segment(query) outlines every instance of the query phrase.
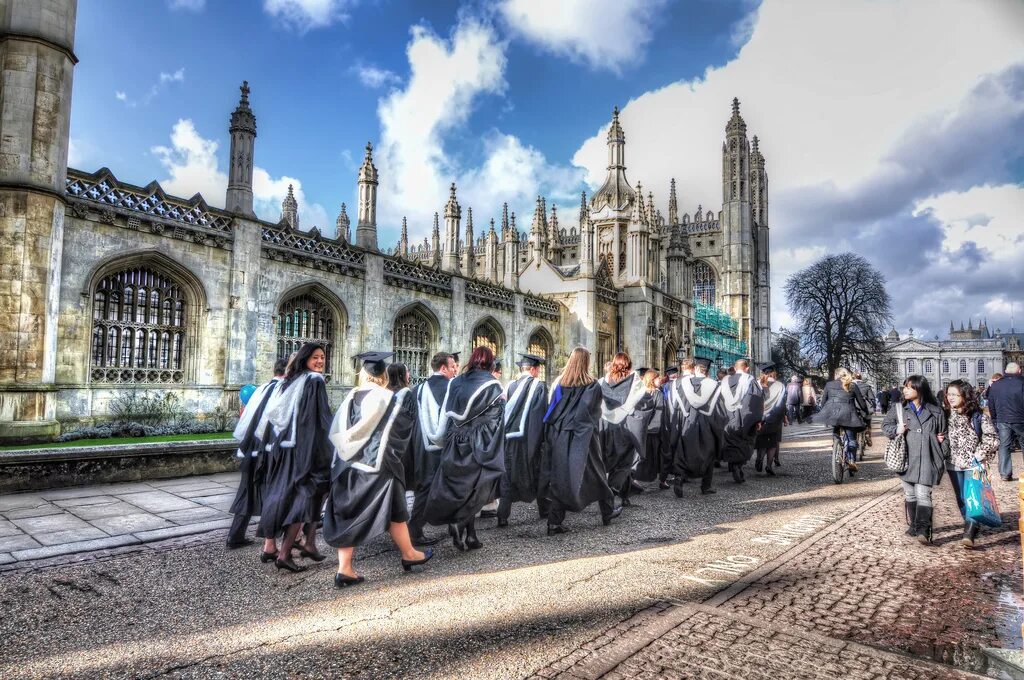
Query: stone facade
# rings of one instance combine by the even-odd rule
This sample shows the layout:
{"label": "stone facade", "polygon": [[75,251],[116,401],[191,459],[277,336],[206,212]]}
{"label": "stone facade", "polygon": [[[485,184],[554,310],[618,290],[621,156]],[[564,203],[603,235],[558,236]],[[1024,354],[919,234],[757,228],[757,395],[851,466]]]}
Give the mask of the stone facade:
{"label": "stone facade", "polygon": [[925,375],[935,390],[944,388],[951,380],[961,379],[981,389],[987,386],[993,374],[1002,372],[1006,362],[1007,340],[990,334],[984,324],[978,330],[974,328],[955,330],[951,323],[948,339],[942,340],[936,338],[929,340],[915,337],[913,329],[903,337],[895,329],[886,337],[886,345],[893,357],[893,371],[900,381],[913,374]]}
{"label": "stone facade", "polygon": [[433,352],[489,345],[510,368],[520,352],[547,355],[550,374],[562,366],[572,346],[585,345],[596,354],[597,368],[620,348],[631,353],[637,365],[666,366],[694,350],[694,297],[730,312],[756,360],[768,356],[767,329],[767,182],[755,137],[751,148],[735,101],[723,151],[723,211],[679,215],[673,180],[667,221],[654,207],[653,195],[626,181],[625,138],[616,110],[609,133],[609,179],[588,202],[584,195],[576,224],[566,230],[540,196],[527,234],[507,208],[477,236],[471,209],[460,206],[455,185],[435,221],[433,241],[410,247],[405,223],[397,250],[379,248],[377,219],[378,175],[369,143],[359,173],[354,235],[345,205],[337,219],[337,238],[299,228],[296,198],[290,190],[278,224],[258,219],[253,213],[252,184],[257,126],[247,82],[230,120],[230,170],[224,210],[210,207],[200,195],[189,199],[166,195],[155,181],[142,187],[120,180],[107,167],[91,173],[67,168],[76,4],[75,0],[0,0],[0,21],[4,21],[1,67],[0,232],[4,263],[0,274],[0,439],[34,440],[108,416],[112,401],[138,389],[175,394],[197,412],[237,408],[239,387],[268,379],[274,361],[310,339],[328,346],[330,394],[335,403],[357,378],[351,356],[368,349],[390,349],[421,379]]}

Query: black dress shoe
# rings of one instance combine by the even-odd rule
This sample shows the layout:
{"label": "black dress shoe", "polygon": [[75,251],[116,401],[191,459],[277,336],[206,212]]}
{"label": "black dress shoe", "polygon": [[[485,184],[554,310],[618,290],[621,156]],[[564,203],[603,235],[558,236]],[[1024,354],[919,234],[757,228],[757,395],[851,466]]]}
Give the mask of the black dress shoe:
{"label": "black dress shoe", "polygon": [[634,494],[641,494],[645,492],[645,487],[635,481],[630,481],[630,488]]}
{"label": "black dress shoe", "polygon": [[472,550],[481,549],[483,545],[476,535],[475,528],[467,528],[465,542],[466,547]]}
{"label": "black dress shoe", "polygon": [[277,558],[278,552],[269,553],[261,550],[260,561],[261,563],[265,563],[274,562]]}
{"label": "black dress shoe", "polygon": [[483,519],[489,518],[493,518],[497,517],[497,509],[486,509],[480,511],[479,517]]}
{"label": "black dress shoe", "polygon": [[673,487],[673,491],[674,495],[678,498],[682,498],[684,494],[683,493],[682,485],[677,482]]}
{"label": "black dress shoe", "polygon": [[308,550],[304,546],[299,552],[300,556],[306,558],[311,559],[316,562],[321,562],[326,559],[326,555]]}
{"label": "black dress shoe", "polygon": [[670,488],[670,486],[667,481],[659,481],[659,489],[662,490],[666,490]]}
{"label": "black dress shoe", "polygon": [[423,534],[417,536],[411,537],[411,542],[415,545],[429,546],[434,545],[441,541],[443,537],[441,536],[435,536],[429,537]]}
{"label": "black dress shoe", "polygon": [[632,504],[629,498],[630,497],[622,497],[621,500],[621,507],[628,507],[632,506]]}
{"label": "black dress shoe", "polygon": [[497,523],[497,527],[501,528],[505,528],[509,526],[509,520],[504,518],[498,518]]}
{"label": "black dress shoe", "polygon": [[1001,478],[1003,481],[1010,482],[1015,481],[1015,478],[1011,475],[1002,476]]}
{"label": "black dress shoe", "polygon": [[355,577],[351,577],[340,573],[336,573],[334,579],[335,588],[343,588],[360,584],[364,582],[365,578],[360,575]]}
{"label": "black dress shoe", "polygon": [[568,533],[570,529],[560,524],[558,525],[547,525],[547,535],[549,536]]}
{"label": "black dress shoe", "polygon": [[226,544],[226,549],[231,550],[238,549],[255,543],[254,539],[244,539],[240,541],[228,542]]}
{"label": "black dress shoe", "polygon": [[717,494],[716,490],[712,488],[707,488],[709,489],[701,489],[701,494],[704,495],[708,495]]}
{"label": "black dress shoe", "polygon": [[611,521],[619,517],[622,514],[623,508],[621,505],[616,507],[607,515],[602,517],[602,521],[604,526],[610,525]]}
{"label": "black dress shoe", "polygon": [[755,461],[755,471],[759,473],[763,471],[763,458],[759,456]]}
{"label": "black dress shoe", "polygon": [[409,560],[401,559],[401,565],[404,571],[408,572],[412,570],[412,567],[422,565],[424,564],[432,558],[434,554],[433,550],[428,549],[424,551],[424,558],[417,560]]}
{"label": "black dress shoe", "polygon": [[776,476],[774,471],[773,470],[771,465],[768,465],[765,469],[766,474],[769,476]]}
{"label": "black dress shoe", "polygon": [[734,480],[737,484],[743,483],[744,479],[742,473],[742,469],[737,466],[732,466],[730,471]]}
{"label": "black dress shoe", "polygon": [[275,561],[275,565],[279,570],[283,569],[295,573],[306,571],[308,567],[304,565],[297,565],[290,559],[285,560],[277,559]]}
{"label": "black dress shoe", "polygon": [[453,524],[448,525],[449,534],[452,539],[454,547],[461,552],[465,552],[468,548],[466,541],[466,536],[465,531],[463,528]]}

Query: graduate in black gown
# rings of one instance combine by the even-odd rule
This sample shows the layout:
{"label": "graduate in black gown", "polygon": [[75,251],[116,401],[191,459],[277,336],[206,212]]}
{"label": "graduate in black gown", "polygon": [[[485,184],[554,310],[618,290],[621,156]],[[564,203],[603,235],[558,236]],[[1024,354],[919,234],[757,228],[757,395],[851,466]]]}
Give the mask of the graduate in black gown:
{"label": "graduate in black gown", "polygon": [[782,434],[783,422],[786,411],[785,386],[777,380],[777,371],[774,364],[764,364],[759,367],[760,376],[759,381],[764,395],[763,420],[757,431],[755,445],[756,453],[755,470],[759,472],[763,470],[770,476],[774,476],[773,466],[778,466],[778,452]]}
{"label": "graduate in black gown", "polygon": [[667,477],[669,467],[666,463],[668,449],[665,446],[666,432],[668,428],[668,417],[665,396],[659,384],[659,373],[657,369],[648,369],[642,373],[642,381],[648,397],[638,404],[638,411],[642,406],[645,411],[650,410],[650,414],[644,413],[643,417],[648,418],[645,436],[644,454],[634,472],[634,479],[639,482],[651,482],[657,480],[663,483]]}
{"label": "graduate in black gown", "polygon": [[329,480],[332,451],[327,435],[332,420],[323,373],[327,359],[323,347],[315,343],[305,343],[290,361],[283,381],[275,390],[263,413],[256,430],[261,445],[266,452],[266,470],[258,535],[268,539],[284,535],[275,563],[278,568],[302,572],[307,568],[295,564],[291,557],[291,549],[302,526],[307,525],[305,543],[299,554],[321,562],[325,557],[317,551],[315,544],[316,525]]}
{"label": "graduate in black gown", "polygon": [[599,380],[603,398],[600,424],[601,442],[609,484],[613,490],[622,500],[623,507],[630,504],[629,496],[633,493],[632,476],[633,468],[643,456],[648,421],[654,413],[642,405],[638,412],[638,404],[648,396],[641,380],[632,369],[632,363],[628,354],[620,352],[609,363],[605,376]]}
{"label": "graduate in black gown", "polygon": [[[273,367],[274,378],[258,387],[249,399],[232,434],[240,443],[236,455],[240,460],[240,479],[235,498],[229,510],[234,519],[228,532],[226,545],[229,550],[253,543],[245,536],[248,525],[252,517],[260,514],[262,488],[266,464],[265,450],[259,445],[255,432],[266,406],[276,387],[283,380],[287,366],[287,359],[278,359]],[[276,557],[276,541],[272,538],[266,540],[261,558],[265,563]]]}
{"label": "graduate in black gown", "polygon": [[483,507],[497,498],[500,479],[504,471],[504,405],[501,383],[492,377],[494,355],[488,347],[477,347],[473,351],[461,375],[452,380],[447,396],[443,425],[444,446],[426,503],[425,520],[432,525],[448,525],[455,547],[461,551],[482,547],[475,530],[475,518]]}
{"label": "graduate in black gown", "polygon": [[334,583],[339,588],[362,583],[364,578],[356,572],[352,563],[356,547],[388,531],[401,553],[401,564],[405,570],[428,561],[433,555],[433,551],[419,552],[412,544],[407,523],[409,515],[405,497],[405,473],[403,462],[413,429],[414,415],[408,407],[412,395],[406,387],[394,393],[388,389],[387,360],[393,354],[388,352],[366,352],[355,357],[363,362],[360,385],[349,393],[336,414],[329,433],[336,452],[331,471],[331,485],[326,507],[323,530],[325,541],[337,548],[339,564]]}
{"label": "graduate in black gown", "polygon": [[432,545],[440,540],[440,536],[430,537],[424,534],[426,504],[430,488],[438,466],[444,442],[443,429],[444,404],[450,381],[457,373],[456,359],[450,352],[439,352],[432,357],[430,366],[433,373],[413,389],[412,399],[416,406],[417,416],[410,446],[413,469],[406,474],[415,495],[409,523],[409,527],[413,542],[418,545]]}
{"label": "graduate in black gown", "polygon": [[548,535],[566,533],[569,529],[563,525],[566,511],[580,512],[596,501],[599,505],[603,522],[606,526],[622,513],[622,506],[614,506],[614,494],[609,484],[601,446],[600,423],[603,397],[601,385],[589,374],[590,352],[578,346],[573,351],[565,368],[551,391],[550,403],[545,418],[546,455],[548,488]]}
{"label": "graduate in black gown", "polygon": [[[540,369],[545,363],[544,358],[531,354],[523,354],[518,366],[522,369],[520,377],[509,384],[505,391],[504,419],[505,423],[505,470],[500,482],[500,499],[497,512],[497,523],[499,527],[507,526],[513,502],[532,502],[537,496],[544,441],[544,425],[543,420],[548,404],[548,392],[546,384],[539,379]],[[538,499],[539,505],[543,506],[543,500]]]}
{"label": "graduate in black gown", "polygon": [[[720,387],[718,382],[706,376],[710,363],[704,359],[683,361],[683,376],[674,382],[672,394],[679,432],[677,443],[673,450],[673,471],[676,476],[673,491],[678,498],[683,496],[682,484],[686,477],[701,478],[701,494],[714,494],[713,479],[715,461],[719,459],[725,418],[724,411],[720,403]],[[693,373],[689,375],[691,366]]]}
{"label": "graduate in black gown", "polygon": [[[669,489],[668,477],[673,474],[673,453],[678,442],[679,430],[679,417],[675,410],[675,401],[670,397],[681,372],[677,367],[673,366],[666,369],[660,388],[663,396],[664,412],[662,423],[662,469],[659,475],[659,489]],[[692,375],[692,365],[689,373]]]}
{"label": "graduate in black gown", "polygon": [[722,461],[727,463],[734,480],[738,483],[744,483],[743,466],[749,461],[753,453],[756,430],[763,417],[763,393],[759,384],[750,373],[750,364],[745,358],[735,361],[733,374],[727,376],[721,383],[722,403],[726,411],[727,421],[723,430]]}

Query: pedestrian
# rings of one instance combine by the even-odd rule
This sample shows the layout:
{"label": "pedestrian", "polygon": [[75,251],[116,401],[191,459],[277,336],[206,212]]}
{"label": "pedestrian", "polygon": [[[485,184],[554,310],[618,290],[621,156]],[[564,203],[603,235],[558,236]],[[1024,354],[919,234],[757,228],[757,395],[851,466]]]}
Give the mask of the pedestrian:
{"label": "pedestrian", "polygon": [[689,364],[693,372],[676,381],[677,386],[672,395],[678,417],[678,444],[672,449],[674,479],[673,492],[680,499],[683,495],[682,485],[688,476],[701,479],[701,493],[707,495],[717,493],[712,486],[714,469],[721,456],[722,431],[726,420],[724,408],[720,401],[720,384],[707,376],[710,363],[707,359],[684,360],[684,375]]}
{"label": "pedestrian", "polygon": [[573,350],[565,367],[551,392],[550,403],[545,416],[545,438],[548,453],[549,503],[547,522],[547,535],[564,534],[569,530],[563,524],[566,511],[580,512],[596,501],[599,505],[603,524],[607,526],[620,515],[623,507],[614,505],[614,494],[609,484],[602,451],[599,425],[603,403],[602,388],[589,373],[590,351],[578,346]]}
{"label": "pedestrian", "polygon": [[786,424],[802,423],[801,406],[802,389],[801,388],[801,380],[799,375],[793,375],[785,389],[785,402],[784,406],[786,411]]}
{"label": "pedestrian", "polygon": [[648,396],[642,381],[632,369],[632,361],[628,354],[620,352],[615,354],[604,377],[597,381],[602,391],[602,403],[600,427],[602,452],[604,456],[609,485],[621,500],[621,505],[625,507],[631,505],[630,496],[633,492],[632,471],[635,464],[642,456],[642,450],[645,444],[647,424],[642,417],[633,417],[641,400]]}
{"label": "pedestrian", "polygon": [[[323,530],[325,541],[337,549],[338,567],[334,582],[337,588],[357,585],[365,580],[353,567],[354,548],[386,532],[390,534],[401,555],[401,564],[405,572],[432,559],[432,549],[421,553],[413,546],[407,524],[409,516],[405,496],[405,472],[403,463],[416,420],[405,402],[413,403],[408,387],[401,387],[396,393],[388,389],[389,382],[387,360],[394,354],[390,352],[365,352],[353,358],[362,362],[359,386],[349,392],[334,418],[329,437],[336,450],[332,468],[330,493],[327,500]],[[395,371],[401,379],[407,372],[406,367],[399,364]]]}
{"label": "pedestrian", "polygon": [[455,547],[461,551],[483,547],[475,531],[475,518],[483,507],[497,498],[500,479],[504,471],[504,404],[502,385],[492,377],[494,355],[489,348],[481,346],[474,349],[461,375],[453,379],[449,389],[442,426],[444,444],[426,503],[425,519],[432,525],[447,525]]}
{"label": "pedestrian", "polygon": [[546,494],[539,496],[541,464],[544,444],[543,419],[547,409],[548,395],[547,385],[539,378],[541,368],[545,363],[545,358],[532,354],[522,354],[519,364],[520,376],[508,385],[505,393],[504,412],[505,433],[504,472],[501,478],[497,514],[497,527],[507,527],[513,502],[532,502],[536,499],[542,516],[546,517]]}
{"label": "pedestrian", "polygon": [[801,390],[801,403],[802,421],[810,421],[816,409],[817,399],[813,384],[810,378],[804,378]]}
{"label": "pedestrian", "polygon": [[634,472],[635,481],[650,482],[657,480],[662,488],[667,488],[667,478],[670,471],[670,460],[665,443],[668,418],[664,393],[658,385],[660,378],[657,370],[652,369],[644,373],[642,381],[648,396],[646,402],[653,414],[649,419],[646,431],[646,438],[643,457]]}
{"label": "pedestrian", "polygon": [[778,466],[779,445],[781,440],[783,423],[786,411],[783,385],[776,380],[777,370],[775,364],[764,364],[759,367],[760,375],[760,386],[764,395],[763,418],[757,430],[755,443],[756,455],[755,470],[760,473],[763,469],[768,476],[775,476],[772,466]]}
{"label": "pedestrian", "polygon": [[820,415],[822,423],[833,428],[833,437],[842,438],[848,466],[851,475],[859,470],[856,462],[858,445],[857,436],[866,426],[869,409],[859,388],[855,383],[851,372],[845,368],[839,368],[836,372],[836,378],[825,385],[820,403]]}
{"label": "pedestrian", "polygon": [[[906,533],[911,536],[916,536],[923,545],[931,544],[932,536],[933,505],[932,488],[940,483],[945,471],[945,462],[949,448],[945,441],[947,429],[946,417],[933,394],[926,377],[919,375],[910,375],[903,383],[901,403],[894,403],[882,424],[882,431],[891,439],[905,433],[908,466],[906,471],[900,474],[905,497],[905,510],[909,528]],[[898,413],[902,414],[902,424],[899,423]]]}
{"label": "pedestrian", "polygon": [[750,366],[747,359],[738,359],[733,366],[734,373],[730,375],[721,383],[722,403],[726,411],[727,420],[723,430],[722,459],[727,464],[735,482],[741,485],[745,480],[743,467],[750,459],[753,454],[756,428],[763,418],[764,396],[760,386],[750,373]]}
{"label": "pedestrian", "polygon": [[[260,446],[256,433],[256,428],[277,385],[283,380],[287,366],[287,359],[277,359],[273,369],[274,377],[259,387],[251,396],[232,434],[240,443],[235,455],[240,459],[240,478],[237,492],[229,511],[234,517],[227,536],[226,545],[227,549],[234,549],[254,543],[245,534],[251,518],[260,514],[262,489],[266,468],[265,448]],[[275,538],[265,538],[261,559],[265,563],[276,559],[277,551]]]}
{"label": "pedestrian", "polygon": [[902,392],[901,388],[897,384],[893,384],[889,391],[889,398],[890,408],[895,405],[902,403]]}
{"label": "pedestrian", "polygon": [[879,389],[876,396],[878,403],[878,407],[882,414],[887,414],[890,407],[891,400],[889,391],[885,389]]}
{"label": "pedestrian", "polygon": [[266,473],[258,534],[266,539],[284,535],[275,563],[277,568],[295,572],[303,571],[308,567],[296,565],[291,556],[291,549],[302,527],[306,526],[305,540],[299,555],[319,562],[326,558],[316,548],[315,539],[317,524],[329,482],[332,451],[327,437],[332,418],[323,375],[326,359],[324,347],[316,343],[304,343],[289,363],[283,381],[275,390],[263,413],[256,430],[260,444],[266,452]]}
{"label": "pedestrian", "polygon": [[1013,481],[1012,453],[1014,449],[1013,442],[1015,438],[1024,442],[1024,379],[1021,375],[1020,367],[1015,361],[1005,365],[1003,377],[990,385],[988,393],[988,406],[991,417],[996,426],[1000,442],[999,449],[999,474],[1004,481]]}
{"label": "pedestrian", "polygon": [[730,375],[730,372],[724,368],[720,368],[717,370],[716,379],[720,384],[724,379]]}
{"label": "pedestrian", "polygon": [[436,472],[444,442],[442,424],[445,403],[451,379],[456,376],[456,361],[449,352],[439,352],[433,356],[430,363],[432,375],[415,387],[411,396],[416,405],[417,418],[410,445],[411,457],[413,461],[413,472],[411,478],[413,492],[413,504],[410,517],[409,527],[413,542],[417,545],[433,545],[441,540],[441,536],[428,536],[424,534],[426,504],[432,482]]}
{"label": "pedestrian", "polygon": [[989,460],[998,449],[1000,440],[989,415],[983,412],[978,402],[975,389],[964,380],[954,380],[947,385],[943,407],[947,418],[949,455],[946,465],[946,470],[954,489],[957,504],[965,523],[962,544],[967,548],[973,548],[981,526],[978,522],[967,519],[963,492],[965,480],[978,465],[987,466]]}

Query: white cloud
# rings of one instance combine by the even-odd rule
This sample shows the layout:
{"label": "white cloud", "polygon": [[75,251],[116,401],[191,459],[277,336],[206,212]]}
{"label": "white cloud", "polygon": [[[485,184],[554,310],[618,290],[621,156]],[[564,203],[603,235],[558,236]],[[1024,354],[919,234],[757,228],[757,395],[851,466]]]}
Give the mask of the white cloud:
{"label": "white cloud", "polygon": [[653,36],[653,25],[664,8],[664,0],[542,0],[504,0],[498,8],[513,33],[553,53],[594,68],[620,73],[623,67],[639,62]]}
{"label": "white cloud", "polygon": [[161,84],[172,82],[184,82],[185,78],[185,70],[183,66],[172,73],[161,72],[159,76],[159,80]]}
{"label": "white cloud", "polygon": [[205,8],[206,0],[169,0],[168,5],[173,10],[183,10],[195,12],[201,11]]}
{"label": "white cloud", "polygon": [[352,68],[352,72],[357,76],[361,83],[368,88],[375,89],[390,85],[398,85],[401,81],[400,76],[389,70],[380,68],[370,65],[357,65]]}
{"label": "white cloud", "polygon": [[[749,136],[758,135],[768,166],[773,251],[773,319],[783,319],[783,261],[787,248],[820,246],[839,250],[844,239],[825,227],[848,216],[821,214],[822,234],[787,233],[787,226],[805,220],[810,208],[804,200],[828,194],[864,196],[859,208],[865,213],[877,208],[878,216],[863,215],[847,226],[851,239],[880,226],[881,218],[911,215],[906,206],[873,205],[868,185],[883,190],[911,173],[920,177],[916,190],[939,179],[928,168],[942,148],[919,149],[913,168],[893,162],[893,156],[908,139],[945,125],[985,75],[999,73],[1020,60],[1024,44],[1024,4],[920,2],[858,3],[824,0],[811,4],[766,0],[757,11],[749,38],[735,59],[692,80],[673,83],[628,102],[620,115],[627,139],[626,153],[630,180],[652,186],[664,212],[669,178],[677,178],[681,212],[693,213],[699,203],[718,211],[721,203],[721,146],[733,96],[740,98]],[[606,174],[606,126],[580,146],[573,161],[587,170],[587,182],[596,187]],[[887,250],[880,242],[865,255],[872,257]],[[991,115],[973,122],[980,128],[993,124]],[[987,143],[974,153],[986,153]]]}
{"label": "white cloud", "polygon": [[302,33],[314,29],[327,27],[337,22],[345,22],[349,17],[347,10],[350,5],[355,3],[351,0],[264,0],[263,8],[266,13],[287,28]]}
{"label": "white cloud", "polygon": [[171,73],[165,72],[160,72],[158,76],[157,82],[151,85],[144,96],[139,100],[133,99],[128,96],[127,92],[120,90],[115,91],[115,98],[119,101],[123,102],[128,108],[135,108],[141,104],[147,105],[172,83],[181,83],[185,81],[185,68],[182,67]]}
{"label": "white cloud", "polygon": [[98,150],[95,144],[81,138],[69,137],[68,162],[68,166],[80,169],[92,169],[85,167],[89,164],[95,162]]}
{"label": "white cloud", "polygon": [[986,185],[973,187],[965,191],[950,191],[918,202],[914,212],[915,216],[928,213],[941,223],[945,234],[943,249],[951,258],[964,247],[972,243],[985,250],[994,266],[1019,266],[1020,258],[1024,251],[1024,231],[1021,214],[1024,209],[1024,185],[1006,184],[995,186]]}
{"label": "white cloud", "polygon": [[[159,183],[167,193],[188,199],[199,192],[210,206],[223,207],[228,181],[227,174],[219,168],[217,157],[218,142],[201,136],[190,119],[179,119],[172,129],[170,146],[156,146],[151,149],[169,175]],[[257,166],[253,173],[254,210],[260,218],[274,222],[280,218],[281,204],[287,193],[288,186],[292,185],[299,208],[300,228],[307,230],[315,226],[327,234],[334,233],[334,219],[329,219],[323,205],[307,201],[299,179],[286,176],[275,178],[266,170]]]}
{"label": "white cloud", "polygon": [[120,101],[125,102],[127,101],[127,96],[126,92],[122,91],[115,91],[115,95],[116,99]]}

